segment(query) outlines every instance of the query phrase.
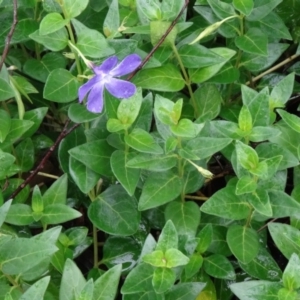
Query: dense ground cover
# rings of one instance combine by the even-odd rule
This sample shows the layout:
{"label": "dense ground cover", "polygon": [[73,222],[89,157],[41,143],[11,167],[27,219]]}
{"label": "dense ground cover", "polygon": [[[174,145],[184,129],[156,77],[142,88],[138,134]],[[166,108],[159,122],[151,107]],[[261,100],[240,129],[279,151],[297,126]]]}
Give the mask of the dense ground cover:
{"label": "dense ground cover", "polygon": [[0,67],[0,226],[0,299],[58,299],[62,300],[157,299],[221,299],[263,300],[268,299],[300,299],[300,293],[300,122],[298,111],[300,86],[297,78],[299,74],[300,0],[280,0],[150,0],[0,0],[0,45],[2,52]]}

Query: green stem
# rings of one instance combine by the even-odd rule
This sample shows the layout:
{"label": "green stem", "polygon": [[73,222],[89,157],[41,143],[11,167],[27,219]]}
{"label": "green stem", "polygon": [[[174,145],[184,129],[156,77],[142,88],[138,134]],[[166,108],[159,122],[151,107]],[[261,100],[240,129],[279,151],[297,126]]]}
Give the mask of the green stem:
{"label": "green stem", "polygon": [[94,268],[98,268],[98,240],[97,229],[94,224],[93,227],[93,239],[94,261]]}
{"label": "green stem", "polygon": [[196,103],[196,102],[193,91],[191,86],[191,82],[189,77],[182,62],[181,58],[179,54],[175,45],[176,44],[172,44],[172,49],[177,59],[184,77],[186,85],[188,89],[191,99],[192,104],[194,109],[196,113],[196,117],[198,117],[198,109]]}
{"label": "green stem", "polygon": [[251,209],[247,218],[246,224],[245,225],[246,227],[250,227],[252,216],[253,212],[253,208],[251,206]]}

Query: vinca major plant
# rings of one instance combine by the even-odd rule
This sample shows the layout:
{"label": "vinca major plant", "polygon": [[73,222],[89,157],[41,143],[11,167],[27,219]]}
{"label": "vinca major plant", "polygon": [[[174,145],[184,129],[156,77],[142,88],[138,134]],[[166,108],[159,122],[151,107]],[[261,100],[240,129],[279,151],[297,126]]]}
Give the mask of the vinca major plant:
{"label": "vinca major plant", "polygon": [[284,299],[295,300],[300,298],[300,123],[299,112],[300,0],[0,0],[0,187],[0,299],[93,300],[153,300],[227,300],[234,299],[249,300]]}

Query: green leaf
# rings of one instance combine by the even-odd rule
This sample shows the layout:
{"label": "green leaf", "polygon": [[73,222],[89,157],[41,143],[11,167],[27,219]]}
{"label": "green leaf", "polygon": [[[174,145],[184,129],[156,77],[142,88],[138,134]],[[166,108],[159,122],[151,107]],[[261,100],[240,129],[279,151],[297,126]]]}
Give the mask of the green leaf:
{"label": "green leaf", "polygon": [[178,161],[177,157],[173,154],[165,155],[157,155],[142,153],[140,153],[133,158],[127,162],[127,167],[134,168],[138,168],[147,170],[152,171],[159,172],[168,170],[172,168],[176,165]]}
{"label": "green leaf", "polygon": [[184,5],[184,0],[165,0],[161,2],[162,19],[165,20],[173,21],[177,16]]}
{"label": "green leaf", "polygon": [[183,65],[187,68],[201,68],[206,67],[220,63],[224,62],[224,58],[203,46],[199,44],[195,44],[193,45],[183,45],[183,46],[179,48],[178,52],[182,61]]}
{"label": "green leaf", "polygon": [[280,131],[276,128],[272,127],[269,127],[257,126],[253,128],[250,135],[249,136],[249,140],[253,142],[261,142],[277,136],[280,135]]}
{"label": "green leaf", "polygon": [[176,136],[182,138],[194,138],[197,136],[204,126],[204,124],[196,124],[191,121],[192,120],[186,119],[181,119],[176,125],[172,125],[170,128],[171,132]]}
{"label": "green leaf", "polygon": [[185,266],[185,274],[186,278],[191,278],[198,273],[203,264],[203,259],[202,255],[198,254],[193,254],[188,258],[190,258],[189,262]]}
{"label": "green leaf", "polygon": [[47,205],[43,211],[41,221],[44,224],[57,224],[64,223],[64,222],[78,218],[83,215],[78,211],[64,204],[49,204],[51,205]]}
{"label": "green leaf", "polygon": [[278,4],[282,2],[282,0],[264,0],[262,1],[255,1],[255,5],[254,8],[249,16],[247,16],[246,20],[252,21],[256,21],[261,19],[268,15],[269,13],[273,11],[273,10]]}
{"label": "green leaf", "polygon": [[44,205],[41,192],[38,185],[36,185],[33,190],[32,195],[32,210],[35,212],[41,213],[43,211],[44,207]]}
{"label": "green leaf", "polygon": [[159,173],[159,176],[154,173],[149,175],[144,184],[138,207],[140,211],[145,210],[159,206],[160,206],[173,200],[180,195],[182,187],[182,182],[176,173],[170,170],[163,173]]}
{"label": "green leaf", "polygon": [[90,169],[82,163],[72,157],[69,157],[69,172],[71,176],[75,183],[82,192],[86,194],[90,192],[97,183],[99,179],[99,175],[95,172]]}
{"label": "green leaf", "polygon": [[144,69],[138,72],[136,76],[133,79],[133,83],[140,87],[145,89],[149,89],[157,91],[172,92],[180,91],[184,87],[185,83],[178,69],[174,65],[168,64],[161,67],[149,69]]}
{"label": "green leaf", "polygon": [[273,213],[272,217],[277,218],[278,218],[296,215],[298,211],[299,212],[300,207],[300,203],[295,200],[290,196],[284,192],[283,191],[273,190],[269,190],[268,193],[273,212]]}
{"label": "green leaf", "polygon": [[11,224],[20,226],[27,225],[34,223],[33,212],[30,206],[26,204],[18,203],[11,205],[4,221],[10,224]]}
{"label": "green leaf", "polygon": [[136,293],[141,292],[146,292],[152,289],[152,279],[154,271],[154,269],[151,265],[144,263],[140,263],[130,272],[126,278],[124,283],[121,289],[121,292],[123,295]]}
{"label": "green leaf", "polygon": [[258,168],[259,163],[259,159],[257,154],[255,150],[251,147],[239,141],[236,141],[236,151],[238,160],[242,167],[248,170],[254,170]]}
{"label": "green leaf", "polygon": [[268,223],[268,228],[272,238],[276,245],[282,253],[288,260],[294,252],[295,253],[299,256],[300,254],[300,233],[298,229],[293,227],[289,225],[278,223]]}
{"label": "green leaf", "polygon": [[75,299],[79,296],[81,291],[84,287],[86,283],[86,281],[81,272],[77,266],[71,259],[67,259],[64,267],[59,293],[59,299],[62,300],[71,300]]}
{"label": "green leaf", "polygon": [[257,232],[251,228],[246,227],[238,225],[233,225],[229,227],[227,234],[227,239],[228,245],[230,249],[236,258],[243,263],[248,263],[256,257],[259,249],[259,244]]}
{"label": "green leaf", "polygon": [[173,201],[166,206],[165,213],[165,220],[171,220],[174,224],[176,229],[179,235],[185,235],[194,236],[199,225],[200,221],[200,210],[197,204],[193,202],[177,202]]}
{"label": "green leaf", "polygon": [[241,195],[246,193],[250,193],[255,191],[257,187],[257,185],[256,181],[253,177],[245,175],[240,178],[239,179],[236,186],[236,193],[237,195]]}
{"label": "green leaf", "polygon": [[39,300],[44,298],[44,295],[50,280],[50,276],[47,276],[37,281],[31,286],[27,289],[25,293],[18,299],[20,300]]}
{"label": "green leaf", "polygon": [[113,49],[109,47],[108,43],[103,35],[98,31],[87,27],[76,19],[72,19],[72,24],[76,32],[77,38],[76,46],[83,55],[94,58],[99,58],[111,55],[115,52]]}
{"label": "green leaf", "polygon": [[248,274],[252,277],[262,280],[278,281],[281,280],[282,274],[282,272],[277,263],[273,258],[271,254],[264,248],[260,247],[258,254],[253,260],[245,264],[241,262],[239,262],[240,267]]}
{"label": "green leaf", "polygon": [[75,300],[88,300],[93,298],[94,284],[93,280],[92,278],[88,280],[88,281],[81,291],[79,297]]}
{"label": "green leaf", "polygon": [[66,28],[63,28],[50,34],[44,35],[40,35],[39,30],[36,31],[29,35],[30,38],[35,41],[43,45],[47,48],[52,51],[60,51],[67,47],[68,43],[68,34]]}
{"label": "green leaf", "polygon": [[197,99],[196,103],[197,111],[197,123],[203,122],[214,119],[218,115],[220,111],[220,107],[222,102],[222,98],[220,93],[215,84],[204,84],[199,87],[194,93],[195,99]]}
{"label": "green leaf", "polygon": [[240,49],[248,53],[257,54],[262,56],[266,56],[268,55],[267,46],[268,40],[266,35],[259,30],[255,28],[250,28],[245,35],[237,37],[236,36],[235,42],[236,46]]}
{"label": "green leaf", "polygon": [[82,13],[85,9],[87,6],[89,1],[87,0],[64,0],[63,5],[65,14],[68,19],[72,19],[76,17]]}
{"label": "green leaf", "polygon": [[77,78],[73,76],[70,72],[64,69],[54,69],[49,75],[45,84],[43,95],[45,99],[55,102],[62,103],[66,103],[75,100],[78,96],[78,91],[80,84],[77,79]]}
{"label": "green leaf", "polygon": [[187,265],[188,261],[189,263],[189,258],[186,256],[180,251],[176,249],[172,248],[168,249],[167,249],[165,253],[166,265],[167,268],[173,268],[179,266]]}
{"label": "green leaf", "polygon": [[270,108],[273,109],[277,107],[284,107],[286,102],[288,101],[292,94],[294,85],[295,75],[296,74],[292,73],[287,76],[286,76],[280,81],[276,84],[271,93],[270,98]]}
{"label": "green leaf", "polygon": [[158,19],[161,15],[161,5],[159,1],[157,0],[155,0],[150,3],[146,0],[137,0],[136,2],[138,15],[140,19],[142,24],[146,24],[150,21],[148,20],[153,20]]}
{"label": "green leaf", "polygon": [[208,214],[210,214],[225,218],[236,220],[246,219],[250,212],[250,207],[247,201],[243,200],[237,196],[236,197],[235,191],[235,187],[231,186],[222,189],[213,194],[201,207],[200,210]]}
{"label": "green leaf", "polygon": [[256,281],[246,281],[238,283],[234,283],[229,286],[231,290],[239,299],[248,300],[265,300],[278,299],[278,291],[280,290],[281,286],[278,282],[274,282],[258,280],[254,280]]}
{"label": "green leaf", "polygon": [[119,283],[120,275],[121,277],[122,265],[120,264],[113,267],[106,272],[99,278],[95,281],[93,297],[93,300],[114,300],[117,293]]}
{"label": "green leaf", "polygon": [[211,51],[220,56],[224,58],[224,61],[221,63],[215,64],[211,66],[195,69],[189,69],[188,72],[190,76],[191,81],[195,83],[201,83],[206,81],[218,73],[220,70],[225,64],[225,63],[229,62],[232,57],[236,54],[236,51],[232,50],[228,48],[223,48],[219,47],[221,48],[216,48],[210,49]]}
{"label": "green leaf", "polygon": [[112,0],[105,18],[103,25],[103,31],[107,38],[113,38],[119,35],[120,35],[119,30],[118,31],[120,24],[120,16],[119,9],[118,0]]}
{"label": "green leaf", "polygon": [[68,179],[66,174],[64,174],[52,184],[50,188],[43,194],[43,199],[44,205],[45,207],[52,204],[65,204],[67,195]]}
{"label": "green leaf", "polygon": [[0,143],[3,143],[10,130],[11,124],[11,120],[10,116],[6,111],[1,109],[0,112],[0,117],[1,121],[0,126]]}
{"label": "green leaf", "polygon": [[144,262],[151,265],[151,266],[158,267],[166,267],[167,261],[165,257],[165,255],[163,251],[161,250],[156,250],[152,252],[144,255],[142,258],[143,262]]}
{"label": "green leaf", "polygon": [[[95,201],[93,201],[89,207],[88,211],[88,215],[93,224],[98,228],[108,233],[112,234],[116,234],[124,236],[131,235],[137,231],[139,224],[141,216],[137,209],[136,199],[134,197],[130,197],[127,193],[121,186],[114,185],[111,186],[98,196]],[[111,222],[112,219],[115,222]]]}
{"label": "green leaf", "polygon": [[156,154],[163,154],[163,150],[156,142],[150,133],[141,129],[137,128],[130,133],[130,134],[125,136],[125,142],[131,147],[136,150],[140,152]]}
{"label": "green leaf", "polygon": [[92,121],[100,117],[98,116],[100,115],[93,113],[89,112],[86,108],[86,107],[78,103],[74,103],[69,106],[68,113],[68,117],[75,123],[80,123]]}
{"label": "green leaf", "polygon": [[300,133],[300,118],[297,116],[289,113],[283,110],[277,110],[278,113],[284,121],[291,129],[295,130],[295,131]]}
{"label": "green leaf", "polygon": [[177,299],[184,300],[196,299],[196,298],[203,289],[205,285],[205,283],[199,282],[186,282],[178,284],[177,284],[172,287],[165,295],[165,300],[173,300]]}
{"label": "green leaf", "polygon": [[[12,201],[12,199],[9,200],[5,202],[5,203],[1,205],[0,210],[0,225],[1,227],[4,222],[6,218],[8,212],[10,208]],[[1,196],[2,198],[2,195]]]}
{"label": "green leaf", "polygon": [[209,4],[213,11],[218,17],[218,18],[223,19],[227,18],[227,17],[235,15],[235,13],[234,9],[232,5],[219,0],[207,0],[208,4]]}
{"label": "green leaf", "polygon": [[110,159],[111,167],[114,174],[118,180],[131,197],[134,193],[140,177],[140,170],[127,167],[126,165],[127,161],[134,157],[134,153],[127,153],[123,151],[119,150],[116,150],[112,155]]}
{"label": "green leaf", "polygon": [[299,288],[300,286],[300,279],[298,275],[300,270],[300,262],[299,257],[298,255],[294,253],[290,258],[288,263],[284,271],[283,276],[283,286],[289,290],[295,290]]}
{"label": "green leaf", "polygon": [[212,225],[208,223],[203,228],[197,235],[197,236],[199,239],[199,241],[196,248],[197,252],[202,253],[204,253],[208,248],[212,241],[213,237],[213,230]]}
{"label": "green leaf", "polygon": [[172,269],[166,268],[156,268],[153,275],[152,282],[154,289],[156,293],[163,293],[170,289],[173,285],[176,279],[176,277],[175,273]]}
{"label": "green leaf", "polygon": [[273,216],[273,212],[272,207],[270,201],[268,192],[264,189],[260,189],[262,188],[258,189],[254,192],[250,194],[245,195],[245,199],[250,203],[257,212],[261,214],[266,216],[271,217]]}
{"label": "green leaf", "polygon": [[92,142],[83,144],[69,150],[69,154],[76,159],[84,164],[89,168],[98,174],[101,174],[109,177],[112,173],[110,166],[110,157],[114,149],[108,144],[106,140],[97,140]]}
{"label": "green leaf", "polygon": [[42,20],[40,24],[39,33],[41,35],[46,35],[54,32],[59,30],[64,27],[68,24],[68,20],[62,18],[61,14],[57,13],[53,12],[55,13],[50,13],[45,16]]}
{"label": "green leaf", "polygon": [[53,244],[48,241],[44,241],[31,238],[16,238],[5,242],[0,245],[0,255],[1,271],[8,275],[17,275],[23,273],[33,267],[40,263],[44,259],[51,256],[57,251],[57,247]]}
{"label": "green leaf", "polygon": [[11,86],[8,82],[1,78],[0,79],[0,101],[4,101],[10,98],[13,98],[15,95],[14,91]]}
{"label": "green leaf", "polygon": [[205,258],[204,261],[203,267],[206,273],[215,278],[225,279],[230,280],[234,280],[235,278],[235,272],[233,267],[229,260],[224,256],[219,254],[214,254]]}
{"label": "green leaf", "polygon": [[240,129],[246,133],[251,131],[251,130],[253,126],[251,114],[247,106],[243,105],[241,110],[239,114],[238,124]]}
{"label": "green leaf", "polygon": [[163,229],[160,235],[156,246],[156,250],[160,250],[164,252],[166,252],[168,249],[173,248],[177,249],[178,245],[178,235],[175,227],[172,221],[170,220],[168,220],[163,228]]}
{"label": "green leaf", "polygon": [[238,11],[247,16],[248,15],[251,13],[254,5],[253,0],[233,0],[233,5]]}
{"label": "green leaf", "polygon": [[298,295],[297,291],[286,289],[288,288],[281,288],[278,292],[278,299],[281,300],[292,300],[297,299]]}
{"label": "green leaf", "polygon": [[203,137],[200,137],[189,140],[187,143],[182,149],[189,153],[195,157],[195,159],[204,159],[209,157],[221,150],[229,144],[231,143],[232,139],[228,138],[219,138]]}
{"label": "green leaf", "polygon": [[26,172],[31,170],[33,168],[35,160],[35,155],[34,146],[32,141],[29,137],[20,142],[16,148],[15,149],[15,155],[17,162],[17,164],[22,172]]}
{"label": "green leaf", "polygon": [[44,55],[41,60],[33,59],[32,58],[27,60],[26,61],[23,67],[24,72],[31,77],[35,79],[44,83],[45,83],[50,73],[56,69],[60,68],[64,68],[66,65],[66,60],[64,56],[62,54],[53,52],[49,52]]}

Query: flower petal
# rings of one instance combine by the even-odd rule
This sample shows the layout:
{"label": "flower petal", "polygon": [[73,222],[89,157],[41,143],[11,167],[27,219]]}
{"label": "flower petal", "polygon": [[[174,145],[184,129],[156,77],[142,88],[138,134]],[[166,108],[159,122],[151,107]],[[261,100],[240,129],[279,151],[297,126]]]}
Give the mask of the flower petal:
{"label": "flower petal", "polygon": [[140,64],[142,60],[141,59],[139,55],[135,54],[131,54],[124,58],[114,69],[110,71],[110,75],[113,76],[122,76],[130,73],[134,71]]}
{"label": "flower petal", "polygon": [[87,94],[93,87],[97,82],[98,80],[98,76],[94,76],[87,82],[80,87],[78,91],[79,102],[82,102],[84,98]]}
{"label": "flower petal", "polygon": [[99,84],[94,85],[88,96],[87,109],[92,112],[94,113],[98,113],[102,112],[103,106],[103,98],[104,90],[104,86],[105,85],[97,83]]}
{"label": "flower petal", "polygon": [[103,62],[100,66],[95,66],[93,69],[94,73],[98,75],[102,74],[103,73],[107,74],[108,73],[116,66],[118,62],[118,58],[116,56],[112,56],[103,61],[105,62]]}
{"label": "flower petal", "polygon": [[128,98],[135,94],[136,88],[134,84],[130,82],[123,80],[112,78],[107,82],[106,81],[105,86],[109,92],[111,94],[117,98]]}

